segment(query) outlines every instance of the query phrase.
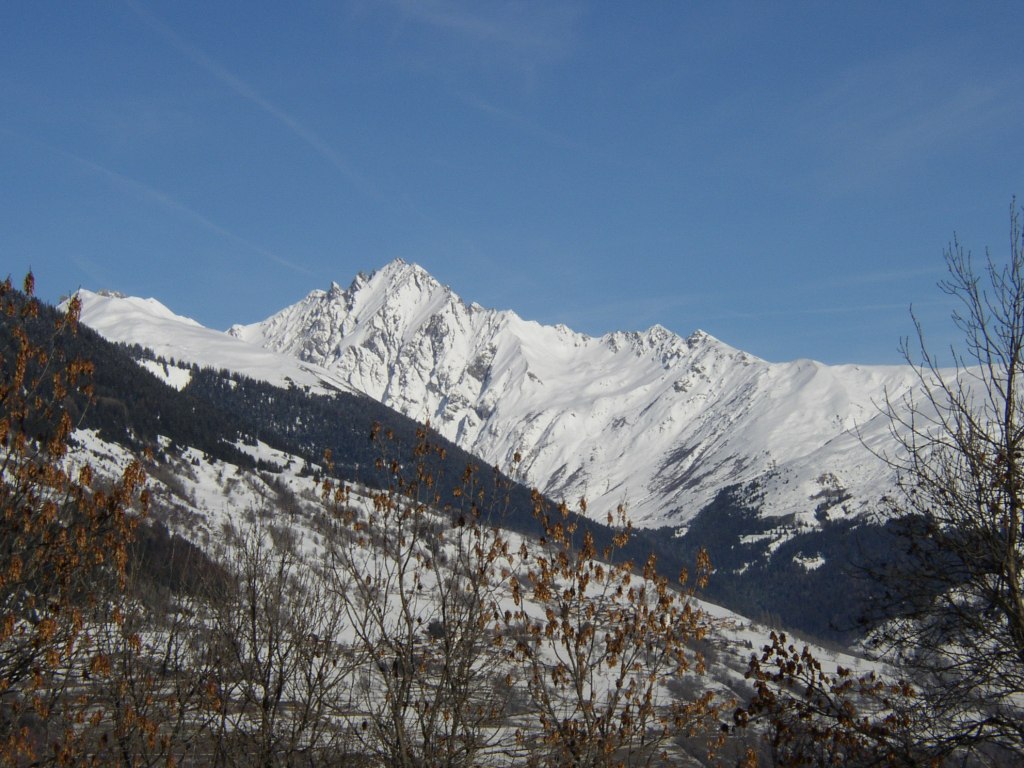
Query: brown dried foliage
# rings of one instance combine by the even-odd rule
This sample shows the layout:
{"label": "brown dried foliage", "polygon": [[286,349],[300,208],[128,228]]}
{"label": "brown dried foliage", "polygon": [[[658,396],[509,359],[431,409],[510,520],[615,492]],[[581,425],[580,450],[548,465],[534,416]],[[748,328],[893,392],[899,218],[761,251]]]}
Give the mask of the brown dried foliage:
{"label": "brown dried foliage", "polygon": [[94,717],[74,680],[105,668],[103,658],[95,656],[88,628],[98,612],[106,610],[124,585],[128,546],[140,511],[146,506],[142,465],[132,462],[116,483],[101,487],[88,465],[74,469],[67,454],[74,425],[67,407],[71,395],[89,400],[91,362],[65,358],[60,339],[77,331],[79,304],[74,298],[41,342],[33,340],[32,325],[42,323],[34,290],[34,278],[29,273],[19,293],[8,279],[0,284],[0,304],[5,342],[0,353],[0,656],[0,764],[22,764],[28,762],[79,763],[81,733]]}
{"label": "brown dried foliage", "polygon": [[[734,713],[734,724],[743,728],[754,726],[762,730],[766,747],[766,763],[783,768],[809,768],[813,766],[928,766],[938,764],[926,755],[918,742],[921,727],[914,689],[906,681],[887,682],[871,672],[856,677],[852,671],[839,666],[835,673],[826,672],[808,648],[789,641],[785,634],[773,632],[761,655],[751,655],[747,676],[754,684],[754,694],[750,701]],[[747,765],[757,766],[756,758],[750,754]]]}
{"label": "brown dried foliage", "polygon": [[[535,551],[521,551],[521,572],[510,580],[515,609],[500,616],[499,631],[514,641],[511,658],[522,668],[538,728],[520,730],[520,741],[529,746],[527,764],[550,766],[611,766],[671,764],[678,758],[674,740],[707,735],[713,729],[724,703],[703,685],[693,700],[682,700],[667,693],[666,682],[685,676],[704,676],[704,661],[693,646],[705,637],[710,621],[692,601],[693,589],[683,572],[676,587],[657,571],[653,555],[638,569],[633,562],[616,558],[628,542],[632,528],[622,507],[607,521],[619,530],[599,552],[592,531],[580,528],[587,502],[581,499],[578,517],[563,503],[551,511],[542,495],[534,491],[534,515],[542,522],[545,534]],[[701,552],[693,585],[703,586],[710,572],[710,561]],[[706,747],[712,751],[718,740],[710,739]]]}
{"label": "brown dried foliage", "polygon": [[468,466],[450,500],[442,497],[428,458],[444,458],[426,426],[420,430],[413,463],[408,466],[388,454],[391,444],[386,430],[373,429],[382,451],[378,466],[391,472],[392,488],[374,494],[372,515],[366,517],[350,504],[346,488],[325,482],[324,492],[342,532],[332,553],[333,579],[357,638],[355,655],[366,660],[363,683],[353,698],[353,738],[362,753],[388,765],[437,765],[610,766],[676,764],[682,754],[676,740],[699,738],[705,751],[718,743],[715,727],[724,703],[699,683],[695,697],[686,701],[668,691],[667,682],[686,675],[702,680],[703,660],[693,648],[704,636],[710,622],[695,606],[690,586],[702,584],[711,568],[705,555],[697,564],[698,576],[677,586],[656,572],[653,557],[641,566],[615,559],[632,532],[621,509],[618,532],[602,551],[565,504],[554,509],[535,491],[534,512],[544,531],[541,540],[515,542],[496,526],[508,489],[481,483],[477,468]]}

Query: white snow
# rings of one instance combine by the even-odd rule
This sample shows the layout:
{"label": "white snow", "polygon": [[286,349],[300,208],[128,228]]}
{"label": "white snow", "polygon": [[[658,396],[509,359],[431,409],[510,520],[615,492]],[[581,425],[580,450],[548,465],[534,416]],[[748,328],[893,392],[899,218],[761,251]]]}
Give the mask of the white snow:
{"label": "white snow", "polygon": [[888,440],[888,424],[875,407],[886,391],[899,395],[913,383],[907,367],[827,366],[809,360],[773,365],[726,345],[701,330],[684,339],[657,325],[641,333],[619,332],[596,338],[524,320],[514,314],[468,305],[418,266],[397,260],[368,277],[359,276],[347,290],[318,291],[260,323],[232,328],[233,335],[326,367],[362,391],[413,418],[425,420],[470,451],[505,468],[520,451],[525,479],[553,496],[574,500],[585,495],[596,518],[625,501],[635,522],[650,526],[684,522],[709,502],[723,485],[759,480],[771,486],[763,512],[772,515],[798,514],[802,523],[814,524],[816,477],[827,470],[860,502],[873,505],[892,481],[889,471],[861,443]]}
{"label": "white snow", "polygon": [[191,379],[191,370],[171,365],[166,365],[153,360],[142,360],[140,364],[170,386],[178,390],[182,390],[187,386]]}
{"label": "white snow", "polygon": [[350,387],[337,377],[313,364],[302,362],[247,343],[226,333],[206,328],[191,319],[175,314],[155,299],[142,299],[101,294],[82,289],[78,294],[82,304],[81,321],[112,341],[138,344],[152,350],[157,356],[197,364],[203,367],[223,368],[286,388],[292,383],[321,392],[336,390],[350,391]]}
{"label": "white snow", "polygon": [[882,449],[889,444],[888,422],[877,409],[886,391],[897,398],[914,384],[909,367],[826,366],[808,359],[774,365],[732,348],[700,330],[685,339],[661,327],[591,337],[466,303],[418,266],[397,260],[369,276],[359,275],[347,289],[318,290],[260,323],[217,332],[178,317],[154,300],[116,299],[83,291],[83,321],[113,339],[139,343],[164,356],[236,371],[277,384],[353,388],[435,428],[485,460],[510,470],[514,453],[523,455],[517,476],[558,499],[588,498],[590,512],[599,520],[623,502],[637,525],[683,525],[727,485],[757,481],[763,489],[763,514],[779,516],[797,514],[797,523],[815,527],[821,476],[826,472],[851,499],[827,510],[830,518],[868,511],[892,485],[891,471],[864,446]]}

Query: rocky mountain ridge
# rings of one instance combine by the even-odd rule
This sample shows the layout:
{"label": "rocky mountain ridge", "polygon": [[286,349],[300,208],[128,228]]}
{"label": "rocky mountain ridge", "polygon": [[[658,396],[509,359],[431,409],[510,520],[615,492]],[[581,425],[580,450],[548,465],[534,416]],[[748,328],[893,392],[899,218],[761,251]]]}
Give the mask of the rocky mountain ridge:
{"label": "rocky mountain ridge", "polygon": [[523,478],[553,496],[574,500],[584,496],[598,517],[623,502],[639,525],[683,525],[724,487],[756,481],[763,489],[763,514],[796,516],[814,526],[823,496],[845,496],[830,515],[858,515],[875,506],[890,484],[889,471],[864,445],[883,448],[889,427],[877,408],[887,392],[897,399],[913,385],[913,373],[904,367],[827,366],[808,360],[771,364],[732,347],[699,330],[684,339],[659,325],[642,332],[617,332],[593,338],[561,326],[543,326],[508,311],[489,310],[465,301],[418,266],[397,259],[371,275],[358,275],[346,290],[336,283],[256,324],[232,327],[229,335],[326,370],[352,387],[413,418],[426,421],[466,449],[505,468],[521,453]]}

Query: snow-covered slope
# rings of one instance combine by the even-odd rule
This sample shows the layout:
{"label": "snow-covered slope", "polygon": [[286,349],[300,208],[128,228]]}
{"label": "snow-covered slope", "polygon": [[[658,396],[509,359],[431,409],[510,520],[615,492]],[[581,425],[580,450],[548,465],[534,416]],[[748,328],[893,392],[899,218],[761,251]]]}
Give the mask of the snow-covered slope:
{"label": "snow-covered slope", "polygon": [[514,453],[521,453],[520,477],[558,499],[586,498],[597,519],[624,502],[634,522],[648,526],[685,524],[726,486],[754,483],[762,515],[796,515],[796,523],[817,526],[823,517],[855,515],[872,508],[891,487],[890,472],[864,445],[883,450],[889,439],[887,421],[876,408],[886,391],[897,398],[914,383],[907,367],[829,366],[806,360],[780,364],[767,363],[698,331],[684,339],[661,327],[592,337],[467,303],[416,265],[397,260],[368,276],[358,275],[347,290],[334,283],[258,324],[218,332],[174,314],[158,302],[82,291],[82,320],[108,338],[147,346],[162,356],[235,371],[276,384],[355,389],[435,428],[485,460],[510,469]]}
{"label": "snow-covered slope", "polygon": [[[197,448],[177,445],[169,438],[160,438],[154,456],[145,459],[150,495],[150,519],[201,548],[206,555],[228,566],[239,565],[232,552],[254,532],[261,531],[267,545],[289,552],[288,563],[298,563],[327,579],[339,563],[327,555],[331,545],[337,546],[339,529],[324,512],[319,479],[297,472],[306,462],[262,443],[236,445],[239,449],[266,463],[260,472],[213,458]],[[699,615],[696,620],[706,633],[701,642],[705,671],[680,675],[674,679],[676,695],[685,695],[688,690],[711,691],[725,699],[744,698],[750,695],[750,682],[744,677],[752,650],[768,642],[770,628],[711,602],[681,596]],[[441,550],[450,556],[433,560],[439,566],[422,569],[416,583],[423,588],[398,611],[393,609],[402,580],[395,577],[394,553],[379,548],[380,537],[368,536],[354,545],[344,538],[351,563],[365,564],[365,572],[387,586],[387,591],[378,596],[382,626],[404,628],[405,612],[413,612],[424,629],[442,620],[438,583],[450,574],[444,563],[457,563],[459,558],[454,532]],[[511,531],[500,531],[510,553],[497,564],[488,595],[507,611],[542,621],[546,610],[529,589],[513,600],[508,572],[520,573],[520,581],[527,581],[531,559],[518,554],[542,546]],[[114,480],[136,457],[130,449],[105,440],[93,430],[79,430],[72,437],[70,459],[77,466],[89,464],[100,477]],[[810,645],[811,651],[829,673],[840,667],[861,673],[886,671],[885,666],[862,657]],[[350,486],[345,505],[361,519],[364,530],[381,524],[376,498],[364,487]],[[371,697],[373,690],[364,683],[379,665],[374,655],[352,653],[355,659],[367,659],[372,668],[345,665],[355,691]],[[354,619],[333,625],[331,640],[348,647],[360,647]],[[599,689],[613,685],[616,673],[613,664],[596,664],[587,683]],[[603,602],[616,599],[599,577],[587,587],[598,616]],[[651,703],[656,706],[673,700],[672,689],[661,675]],[[439,512],[418,510],[420,525],[447,524]],[[553,663],[561,654],[557,633],[543,653]],[[534,718],[523,718],[513,724],[525,728],[537,727]],[[265,515],[268,509],[288,509],[288,515]],[[523,671],[509,666],[508,675]],[[309,608],[296,601],[298,612]],[[683,680],[698,688],[681,686]],[[390,604],[393,615],[384,615]]]}
{"label": "snow-covered slope", "polygon": [[[154,298],[143,299],[107,292],[96,293],[82,289],[78,294],[82,304],[81,321],[111,341],[138,344],[165,358],[196,364],[202,367],[224,368],[283,387],[292,385],[308,387],[314,391],[353,391],[342,379],[316,365],[246,343],[226,333],[206,328],[190,318],[177,315]],[[179,389],[188,382],[178,370],[167,382]],[[149,366],[152,372],[159,374],[158,366]]]}
{"label": "snow-covered slope", "polygon": [[[425,420],[466,449],[502,467],[510,467],[514,453],[521,453],[523,478],[553,496],[573,501],[584,495],[598,519],[622,502],[636,523],[652,526],[685,523],[727,485],[757,481],[764,515],[796,514],[798,523],[820,523],[823,501],[842,500],[826,511],[829,516],[855,515],[872,507],[891,485],[890,473],[863,445],[885,446],[889,427],[876,408],[886,391],[897,397],[912,385],[912,371],[902,367],[826,366],[809,360],[773,365],[728,346],[700,330],[684,339],[657,325],[641,333],[616,332],[597,338],[524,320],[511,312],[490,310],[465,302],[418,266],[397,260],[369,276],[359,275],[346,290],[335,284],[254,325],[232,327],[230,336],[323,368],[359,390],[416,419]],[[93,323],[99,314],[88,300],[86,322]]]}

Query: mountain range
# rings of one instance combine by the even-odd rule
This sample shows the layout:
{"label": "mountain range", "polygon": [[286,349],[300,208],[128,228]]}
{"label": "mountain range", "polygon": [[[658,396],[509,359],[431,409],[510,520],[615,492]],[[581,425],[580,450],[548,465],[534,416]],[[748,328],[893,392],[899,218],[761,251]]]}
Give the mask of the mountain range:
{"label": "mountain range", "polygon": [[[778,578],[787,590],[837,585],[850,562],[850,531],[876,531],[875,516],[895,488],[892,470],[881,458],[893,445],[882,403],[900,401],[917,383],[913,369],[905,366],[828,366],[808,360],[772,364],[736,349],[699,330],[684,338],[662,327],[593,337],[466,302],[419,266],[396,259],[370,275],[358,274],[346,289],[335,283],[257,323],[217,331],[175,314],[155,300],[81,290],[83,322],[111,340],[139,345],[166,359],[231,371],[279,386],[298,387],[315,394],[360,393],[431,427],[469,452],[572,506],[585,497],[588,514],[601,521],[621,505],[635,525],[655,531],[663,546],[689,551],[711,542],[719,586],[740,610],[766,611],[767,601],[751,596]],[[171,366],[164,376],[175,387],[187,386],[188,370]],[[159,375],[162,368],[149,360],[149,368]],[[811,626],[824,632],[824,618]]]}
{"label": "mountain range", "polygon": [[346,290],[336,283],[253,325],[235,325],[225,335],[176,315],[158,302],[83,291],[83,321],[113,340],[139,344],[165,356],[242,373],[265,381],[361,392],[414,419],[424,421],[471,453],[508,470],[518,452],[523,479],[554,497],[574,502],[583,496],[597,518],[623,503],[635,524],[650,527],[685,524],[727,486],[756,482],[764,491],[763,515],[796,515],[800,524],[817,525],[821,499],[844,496],[830,516],[859,515],[875,507],[891,484],[889,469],[868,450],[884,450],[890,425],[879,409],[885,398],[900,399],[916,382],[912,370],[898,366],[828,366],[808,360],[771,364],[732,347],[699,330],[684,338],[661,327],[589,337],[562,326],[546,326],[464,301],[417,265],[396,260],[368,276],[358,275]]}

